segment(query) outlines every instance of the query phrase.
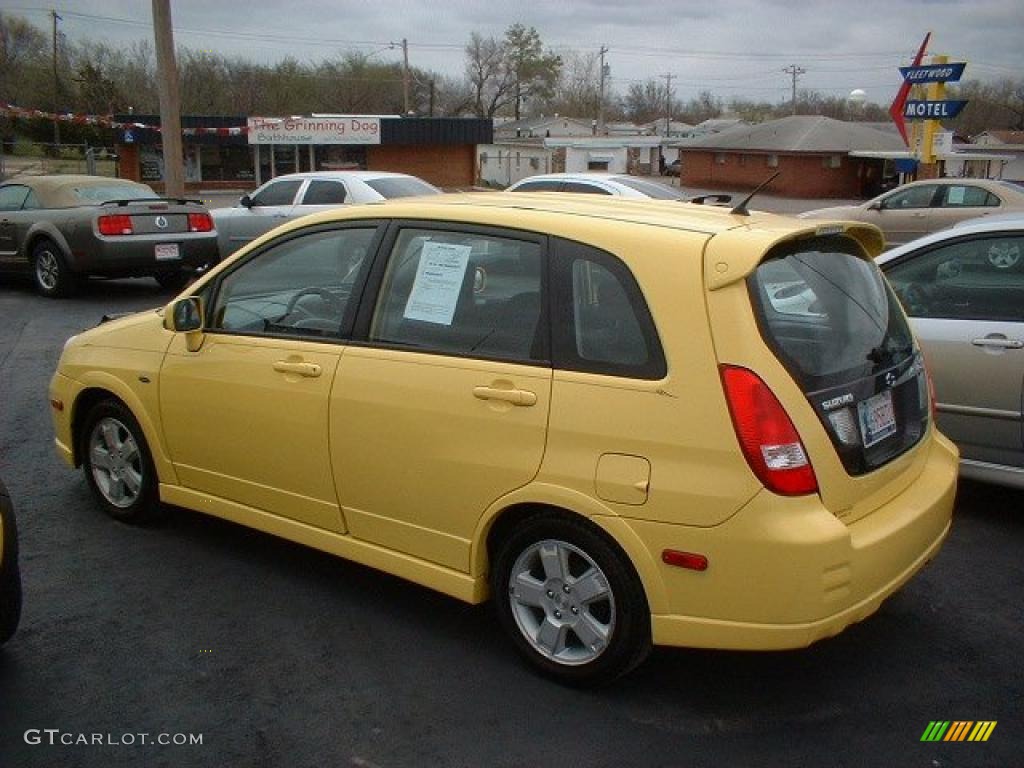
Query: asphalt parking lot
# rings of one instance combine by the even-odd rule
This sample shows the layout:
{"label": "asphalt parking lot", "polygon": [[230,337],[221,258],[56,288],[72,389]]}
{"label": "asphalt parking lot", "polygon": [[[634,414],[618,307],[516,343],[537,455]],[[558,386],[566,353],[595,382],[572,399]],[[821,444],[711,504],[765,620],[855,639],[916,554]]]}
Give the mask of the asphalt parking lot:
{"label": "asphalt parking lot", "polygon": [[[26,603],[20,632],[0,652],[0,766],[516,766],[1019,766],[1024,749],[1024,494],[973,484],[961,486],[952,534],[936,561],[864,623],[804,651],[761,654],[659,649],[639,671],[608,689],[581,692],[561,687],[537,676],[518,660],[487,606],[473,607],[365,568],[227,523],[178,509],[151,528],[133,528],[110,521],[94,506],[82,474],[66,469],[53,450],[46,387],[66,337],[94,324],[103,313],[156,307],[171,298],[150,280],[95,282],[79,297],[59,302],[36,297],[25,282],[0,282],[0,470],[18,510]],[[998,722],[987,743],[926,743],[920,737],[932,720]]]}

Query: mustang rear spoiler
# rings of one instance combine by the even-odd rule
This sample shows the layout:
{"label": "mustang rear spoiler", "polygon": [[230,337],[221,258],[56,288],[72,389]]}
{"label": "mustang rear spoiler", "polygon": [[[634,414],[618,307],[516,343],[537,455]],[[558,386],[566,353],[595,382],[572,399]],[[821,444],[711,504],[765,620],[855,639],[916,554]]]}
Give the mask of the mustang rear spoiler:
{"label": "mustang rear spoiler", "polygon": [[194,204],[203,205],[202,201],[197,199],[179,198],[159,197],[161,198],[145,198],[125,199],[104,201],[101,205],[111,205],[124,206],[132,204],[169,203],[182,204]]}

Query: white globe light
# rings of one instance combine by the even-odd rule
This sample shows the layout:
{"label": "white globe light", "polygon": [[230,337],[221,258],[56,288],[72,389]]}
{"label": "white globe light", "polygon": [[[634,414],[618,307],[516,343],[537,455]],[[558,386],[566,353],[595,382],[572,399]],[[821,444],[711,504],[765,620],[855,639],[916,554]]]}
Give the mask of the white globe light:
{"label": "white globe light", "polygon": [[857,88],[851,91],[848,97],[848,101],[859,104],[865,102],[867,97],[865,90]]}

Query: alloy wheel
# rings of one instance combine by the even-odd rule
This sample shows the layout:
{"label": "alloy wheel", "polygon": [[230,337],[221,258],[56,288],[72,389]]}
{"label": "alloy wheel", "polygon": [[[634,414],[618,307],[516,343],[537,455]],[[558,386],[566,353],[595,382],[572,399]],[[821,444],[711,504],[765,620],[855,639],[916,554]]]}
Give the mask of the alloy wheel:
{"label": "alloy wheel", "polygon": [[522,635],[537,653],[557,663],[572,666],[590,664],[606,650],[615,629],[616,607],[613,593],[606,575],[591,557],[581,549],[565,541],[546,539],[529,546],[518,557],[511,571],[508,586],[508,596],[513,617]]}
{"label": "alloy wheel", "polygon": [[92,475],[98,490],[109,503],[120,509],[129,508],[139,497],[143,488],[143,459],[137,443],[130,430],[118,419],[107,416],[96,422],[90,435],[88,446]]}

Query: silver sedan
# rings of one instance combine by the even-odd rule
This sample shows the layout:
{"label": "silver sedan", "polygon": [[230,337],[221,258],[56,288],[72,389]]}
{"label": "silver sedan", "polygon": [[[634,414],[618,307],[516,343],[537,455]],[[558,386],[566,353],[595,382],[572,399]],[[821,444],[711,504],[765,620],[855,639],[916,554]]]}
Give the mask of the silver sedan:
{"label": "silver sedan", "polygon": [[284,223],[302,216],[327,210],[343,205],[375,202],[387,199],[442,193],[439,189],[417,177],[405,174],[380,171],[325,171],[281,175],[267,182],[250,194],[244,195],[234,207],[215,209],[211,211],[217,230],[220,255],[224,258],[256,238]]}
{"label": "silver sedan", "polygon": [[1024,489],[1024,299],[1024,215],[977,220],[919,239],[885,253],[877,259],[909,316],[933,378],[940,429],[958,444],[961,451],[961,475]]}

